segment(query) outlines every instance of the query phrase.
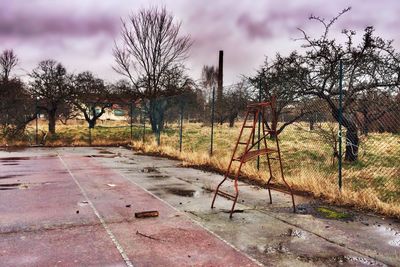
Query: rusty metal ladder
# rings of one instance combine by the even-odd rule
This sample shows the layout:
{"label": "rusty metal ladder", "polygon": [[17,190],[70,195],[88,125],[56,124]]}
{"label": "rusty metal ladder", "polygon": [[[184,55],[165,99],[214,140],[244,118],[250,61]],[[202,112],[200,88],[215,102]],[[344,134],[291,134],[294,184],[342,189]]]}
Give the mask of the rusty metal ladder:
{"label": "rusty metal ladder", "polygon": [[[269,194],[270,204],[272,204],[271,187],[270,181],[275,177],[272,170],[271,161],[276,160],[279,162],[279,170],[283,181],[288,190],[286,191],[275,188],[273,189],[291,194],[293,208],[293,212],[296,212],[293,191],[285,179],[284,175],[278,136],[276,132],[266,129],[265,111],[266,107],[270,107],[272,112],[275,101],[263,102],[248,105],[245,117],[239,136],[235,145],[231,159],[222,181],[218,184],[212,201],[211,208],[214,208],[214,205],[217,195],[224,197],[233,201],[233,204],[230,213],[230,219],[232,217],[239,193],[238,186],[238,180],[240,173],[243,164],[262,155],[266,155],[269,172],[269,178],[266,185]],[[220,190],[221,185],[226,181],[229,176],[233,162],[238,162],[239,164],[238,168],[234,177],[234,187],[235,193],[231,194]],[[255,132],[259,116],[261,116],[262,134],[256,142],[255,138]],[[272,133],[275,140],[276,146],[275,148],[269,148],[267,144],[267,138],[271,138]],[[242,142],[242,136],[244,135],[245,129],[249,129],[250,133],[246,141]],[[245,146],[244,152],[238,156],[238,146]],[[261,141],[264,145],[264,148],[260,149],[256,149]],[[250,125],[246,123],[252,118],[252,122]]]}

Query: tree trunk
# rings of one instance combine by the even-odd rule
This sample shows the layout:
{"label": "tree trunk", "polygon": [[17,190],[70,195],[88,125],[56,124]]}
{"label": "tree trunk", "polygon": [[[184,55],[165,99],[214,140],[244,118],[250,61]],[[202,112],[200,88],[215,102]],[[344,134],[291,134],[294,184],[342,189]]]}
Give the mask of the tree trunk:
{"label": "tree trunk", "polygon": [[366,136],[368,136],[369,130],[370,120],[368,114],[368,112],[366,111],[364,112],[362,112],[363,118],[362,133]]}
{"label": "tree trunk", "polygon": [[161,102],[158,100],[150,100],[150,105],[149,116],[151,127],[153,133],[157,133],[162,131],[164,127],[164,114],[166,106],[166,102],[161,100]]}
{"label": "tree trunk", "polygon": [[309,119],[309,130],[312,131],[314,130],[314,127],[315,119],[313,115],[314,114],[310,114]]}
{"label": "tree trunk", "polygon": [[238,114],[236,113],[232,114],[229,116],[229,126],[230,128],[234,127],[235,118],[236,119]]}
{"label": "tree trunk", "polygon": [[95,127],[96,123],[96,119],[90,119],[88,122],[89,128],[93,129]]}
{"label": "tree trunk", "polygon": [[277,130],[278,122],[277,117],[275,114],[272,118],[271,124],[271,128],[270,137],[271,139],[275,139],[277,134]]}
{"label": "tree trunk", "polygon": [[358,160],[358,153],[359,139],[356,124],[352,124],[347,127],[346,136],[346,143],[345,160],[349,162],[353,162]]}
{"label": "tree trunk", "polygon": [[55,134],[56,132],[56,110],[50,110],[48,113],[49,121],[48,126],[48,130],[50,134]]}

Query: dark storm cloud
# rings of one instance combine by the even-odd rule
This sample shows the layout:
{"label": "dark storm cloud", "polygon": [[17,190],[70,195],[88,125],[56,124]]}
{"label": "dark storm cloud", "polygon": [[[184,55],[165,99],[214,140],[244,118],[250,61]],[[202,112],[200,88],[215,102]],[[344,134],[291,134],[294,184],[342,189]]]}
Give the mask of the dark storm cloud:
{"label": "dark storm cloud", "polygon": [[[251,39],[264,39],[276,37],[283,34],[292,33],[296,32],[298,28],[302,28],[307,20],[307,18],[311,16],[313,10],[318,10],[318,6],[314,5],[305,5],[300,7],[296,7],[289,9],[282,9],[278,7],[272,7],[265,8],[265,10],[262,14],[261,18],[257,18],[252,12],[245,12],[240,15],[236,21],[239,28]],[[325,14],[320,12],[320,16],[325,16]]]}
{"label": "dark storm cloud", "polygon": [[[117,79],[121,77],[110,69],[113,63],[112,50],[114,40],[119,40],[120,17],[125,18],[131,13],[150,6],[165,6],[182,24],[182,33],[189,34],[194,41],[191,51],[191,55],[186,62],[195,78],[199,76],[203,65],[217,64],[219,50],[225,50],[225,81],[234,82],[239,75],[252,73],[264,60],[264,56],[272,56],[278,52],[284,54],[300,47],[301,43],[292,40],[302,36],[296,28],[301,28],[311,35],[318,37],[322,30],[321,25],[306,19],[312,14],[329,19],[335,16],[341,10],[349,6],[353,7],[352,11],[345,15],[336,23],[332,34],[337,38],[343,28],[356,29],[360,35],[365,26],[375,25],[377,34],[389,39],[398,39],[400,2],[396,0],[366,0],[362,1],[340,0],[333,1],[317,0],[244,0],[240,1],[224,0],[110,0],[106,1],[94,0],[0,0],[0,50],[14,48],[23,63],[23,68],[31,70],[40,60],[50,57],[60,60],[73,70],[82,70],[89,69],[108,79]],[[394,44],[396,48],[400,48],[399,39]]]}
{"label": "dark storm cloud", "polygon": [[90,36],[98,34],[103,34],[115,36],[119,28],[119,24],[118,17],[112,16],[105,14],[93,12],[75,14],[75,10],[43,9],[39,6],[32,5],[18,5],[9,1],[4,1],[0,6],[0,38],[31,38],[55,35],[61,36]]}

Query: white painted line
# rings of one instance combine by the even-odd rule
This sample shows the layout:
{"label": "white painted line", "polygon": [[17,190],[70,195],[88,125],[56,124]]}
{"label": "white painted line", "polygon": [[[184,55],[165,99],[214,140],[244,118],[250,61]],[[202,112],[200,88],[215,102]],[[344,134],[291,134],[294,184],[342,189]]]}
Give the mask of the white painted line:
{"label": "white painted line", "polygon": [[122,257],[128,267],[133,267],[133,265],[123,248],[114,235],[111,230],[107,225],[105,221],[99,213],[97,209],[96,209],[94,205],[88,197],[85,191],[78,181],[77,180],[67,165],[61,157],[59,153],[58,155],[57,155],[60,160],[69,173],[72,178],[78,187],[95,214],[98,218],[104,228],[112,241]]}

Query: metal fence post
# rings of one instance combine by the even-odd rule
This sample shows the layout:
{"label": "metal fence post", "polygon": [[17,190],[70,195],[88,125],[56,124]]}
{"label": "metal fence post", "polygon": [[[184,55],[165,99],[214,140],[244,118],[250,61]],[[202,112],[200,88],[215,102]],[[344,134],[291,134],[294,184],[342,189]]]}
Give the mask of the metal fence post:
{"label": "metal fence post", "polygon": [[[89,124],[89,146],[92,146],[92,128],[90,128],[90,122]],[[91,113],[93,109],[92,105],[91,107],[90,105],[89,112],[89,116],[90,118]]]}
{"label": "metal fence post", "polygon": [[133,139],[133,105],[131,101],[130,106],[130,138],[132,142]]}
{"label": "metal fence post", "polygon": [[143,127],[142,138],[142,142],[145,143],[145,133],[146,129],[145,118],[146,120],[144,105],[142,108],[142,112],[141,112]]}
{"label": "metal fence post", "polygon": [[38,105],[38,97],[36,97],[35,106],[36,120],[35,125],[36,123],[35,128],[35,137],[36,145],[39,145],[38,138],[38,118],[39,114],[38,110],[39,112]]}
{"label": "metal fence post", "polygon": [[183,112],[184,108],[182,103],[180,109],[180,121],[179,138],[179,151],[182,152],[182,139],[183,123]]}
{"label": "metal fence post", "polygon": [[89,146],[92,146],[92,139],[91,132],[91,128],[89,125],[88,129],[89,127]]}
{"label": "metal fence post", "polygon": [[157,139],[157,145],[160,146],[160,136],[161,132],[160,127],[157,127],[156,137]]}
{"label": "metal fence post", "polygon": [[210,153],[211,157],[213,154],[213,150],[214,128],[214,124],[215,106],[215,86],[213,86],[212,91],[212,98],[211,115],[211,132],[210,149]]}
{"label": "metal fence post", "polygon": [[338,153],[338,183],[339,189],[341,192],[342,186],[342,120],[343,112],[342,108],[343,88],[343,63],[340,59],[339,68],[339,117],[338,119],[339,123],[338,140],[339,144]]}
{"label": "metal fence post", "polygon": [[[261,115],[262,114],[258,113],[258,140],[260,140],[261,136],[260,130],[261,132]],[[260,104],[261,100],[262,86],[262,81],[260,77],[259,86],[259,90],[258,101]],[[261,169],[260,168],[260,156],[257,156],[257,170]],[[258,143],[257,147],[259,151],[260,149],[260,143],[262,142],[258,142]]]}

